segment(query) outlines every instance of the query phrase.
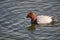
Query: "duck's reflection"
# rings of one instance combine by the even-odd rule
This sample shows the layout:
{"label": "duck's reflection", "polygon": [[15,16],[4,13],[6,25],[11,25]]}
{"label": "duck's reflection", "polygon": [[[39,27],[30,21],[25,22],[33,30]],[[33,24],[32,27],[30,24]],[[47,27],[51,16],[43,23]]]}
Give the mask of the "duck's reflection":
{"label": "duck's reflection", "polygon": [[[38,25],[37,23],[38,26],[37,27],[53,27],[54,24],[56,27],[55,23],[56,25],[59,21],[58,22],[54,22],[50,24],[42,24]],[[36,29],[36,25],[37,24],[31,23],[31,26],[28,27],[28,30],[33,31]]]}
{"label": "duck's reflection", "polygon": [[28,27],[28,30],[33,31],[36,29],[36,25],[34,24],[30,24],[32,25]]}

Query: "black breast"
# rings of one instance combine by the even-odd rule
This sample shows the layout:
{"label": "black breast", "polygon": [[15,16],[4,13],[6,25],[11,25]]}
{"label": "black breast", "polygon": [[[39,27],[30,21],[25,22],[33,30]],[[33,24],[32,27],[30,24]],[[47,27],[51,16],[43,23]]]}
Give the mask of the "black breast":
{"label": "black breast", "polygon": [[37,19],[34,21],[31,20],[31,24],[37,24]]}

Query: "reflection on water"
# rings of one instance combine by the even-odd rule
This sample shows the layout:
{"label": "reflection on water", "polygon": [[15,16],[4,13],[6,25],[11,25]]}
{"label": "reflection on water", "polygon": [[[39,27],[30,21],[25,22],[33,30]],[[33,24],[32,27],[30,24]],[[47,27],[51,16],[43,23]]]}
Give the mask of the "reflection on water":
{"label": "reflection on water", "polygon": [[34,24],[30,24],[32,25],[28,27],[28,30],[33,31],[36,29],[36,25]]}
{"label": "reflection on water", "polygon": [[[36,30],[36,26],[37,27],[36,25],[38,25],[39,28],[40,27],[54,27],[54,25],[55,24],[60,23],[58,22],[54,22],[56,23],[50,24],[40,24],[39,26],[38,24],[32,24],[28,27],[27,28],[28,30],[34,32],[32,31]],[[55,25],[55,27],[56,26],[58,25]]]}

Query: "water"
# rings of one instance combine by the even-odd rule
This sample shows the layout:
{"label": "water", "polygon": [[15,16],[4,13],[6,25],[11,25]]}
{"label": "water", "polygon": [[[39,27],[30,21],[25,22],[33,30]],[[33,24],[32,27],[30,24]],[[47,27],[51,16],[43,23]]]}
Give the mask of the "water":
{"label": "water", "polygon": [[28,29],[27,31],[27,27],[31,26],[30,25],[30,20],[27,20],[26,17],[27,13],[28,15],[28,12],[33,11],[37,14],[35,15],[41,15],[42,14],[47,15],[51,15],[55,16],[58,20],[60,20],[59,16],[60,18],[60,0],[33,0],[27,1],[29,0],[22,0],[24,1],[20,0],[0,0],[0,40],[60,40],[60,22],[55,24],[55,25],[50,26],[52,27],[36,27],[36,29],[32,32],[31,33]]}

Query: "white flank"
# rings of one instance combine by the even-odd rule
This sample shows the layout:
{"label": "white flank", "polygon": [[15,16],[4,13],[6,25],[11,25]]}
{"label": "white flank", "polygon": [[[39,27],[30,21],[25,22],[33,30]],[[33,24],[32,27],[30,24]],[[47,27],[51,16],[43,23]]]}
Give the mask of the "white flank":
{"label": "white flank", "polygon": [[39,15],[41,16],[37,16],[37,22],[38,24],[42,24],[51,23],[52,21],[51,17],[49,16],[43,15]]}

